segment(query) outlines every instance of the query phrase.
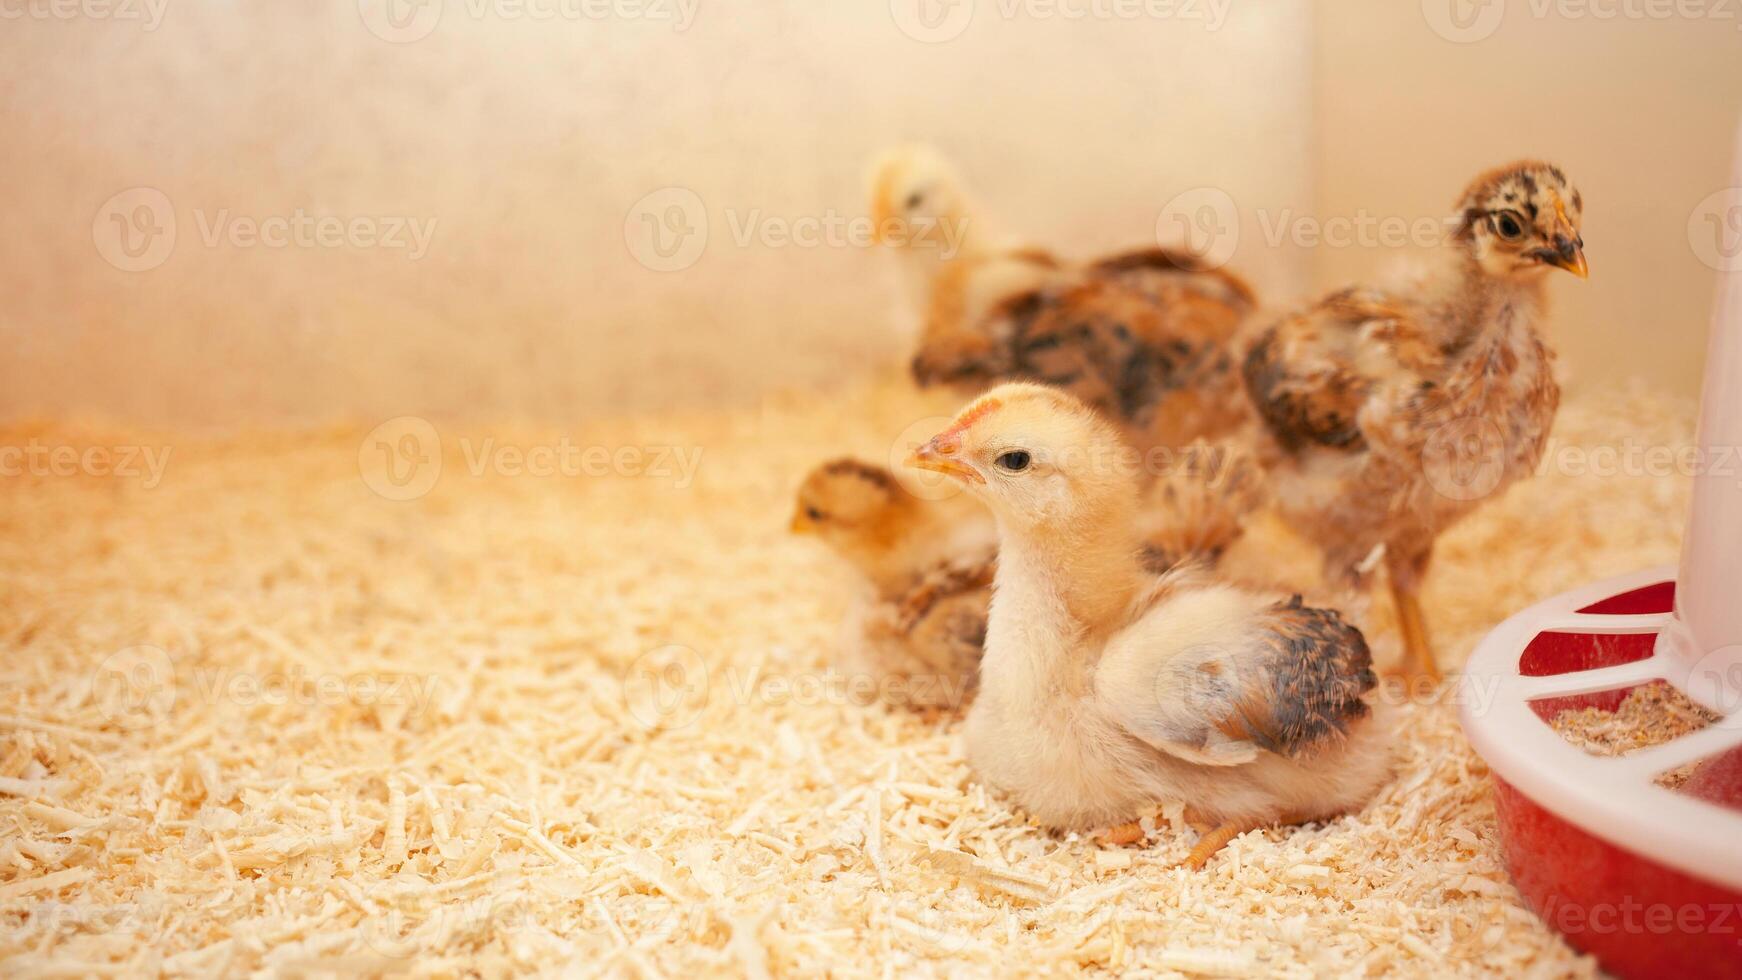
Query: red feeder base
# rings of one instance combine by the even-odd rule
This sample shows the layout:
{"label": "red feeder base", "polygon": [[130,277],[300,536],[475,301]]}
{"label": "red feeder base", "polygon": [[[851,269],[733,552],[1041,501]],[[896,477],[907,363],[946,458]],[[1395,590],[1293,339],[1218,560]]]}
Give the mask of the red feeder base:
{"label": "red feeder base", "polygon": [[1576,947],[1597,957],[1607,971],[1632,980],[1715,978],[1742,980],[1742,894],[1680,873],[1604,841],[1555,816],[1495,776],[1496,806],[1507,869],[1531,909]]}

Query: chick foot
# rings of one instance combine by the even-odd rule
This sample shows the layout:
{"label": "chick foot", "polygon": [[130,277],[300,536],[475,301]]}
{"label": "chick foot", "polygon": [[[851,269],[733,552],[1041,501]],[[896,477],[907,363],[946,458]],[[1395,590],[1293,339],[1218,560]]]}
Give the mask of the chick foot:
{"label": "chick foot", "polygon": [[1259,821],[1229,821],[1221,824],[1203,835],[1187,856],[1175,863],[1171,867],[1185,867],[1196,872],[1202,870],[1210,859],[1234,839],[1244,833],[1264,827],[1266,823]]}

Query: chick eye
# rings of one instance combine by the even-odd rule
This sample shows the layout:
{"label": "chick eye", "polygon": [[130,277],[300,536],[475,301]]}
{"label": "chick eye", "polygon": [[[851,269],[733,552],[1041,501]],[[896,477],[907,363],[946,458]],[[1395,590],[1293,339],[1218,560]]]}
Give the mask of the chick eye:
{"label": "chick eye", "polygon": [[1515,240],[1521,237],[1523,233],[1523,229],[1517,217],[1512,212],[1503,212],[1496,218],[1496,228],[1501,237],[1508,240]]}
{"label": "chick eye", "polygon": [[995,461],[1000,468],[1010,472],[1020,472],[1026,469],[1030,465],[1032,458],[1029,452],[1021,450],[1013,450],[998,456]]}
{"label": "chick eye", "polygon": [[905,204],[905,208],[910,211],[918,208],[924,202],[924,193],[915,191],[906,198]]}
{"label": "chick eye", "polygon": [[821,521],[824,515],[816,506],[808,506],[805,512],[808,519],[812,521]]}

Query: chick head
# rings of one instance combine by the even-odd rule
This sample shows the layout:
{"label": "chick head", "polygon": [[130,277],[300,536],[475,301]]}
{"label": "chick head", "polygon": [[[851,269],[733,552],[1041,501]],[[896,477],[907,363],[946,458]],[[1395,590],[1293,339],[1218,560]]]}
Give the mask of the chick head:
{"label": "chick head", "polygon": [[1551,267],[1568,270],[1582,279],[1588,275],[1581,234],[1582,196],[1559,167],[1539,161],[1521,161],[1483,173],[1467,188],[1459,203],[1454,238],[1467,249],[1474,261],[1491,276],[1514,279],[1535,279]]}
{"label": "chick head", "polygon": [[855,555],[889,535],[897,525],[909,498],[887,469],[850,458],[841,458],[822,464],[810,472],[800,486],[790,528],[793,533],[815,535],[838,552],[850,556]]}
{"label": "chick head", "polygon": [[1058,529],[1120,516],[1134,504],[1137,454],[1125,444],[1115,428],[1077,398],[1053,387],[1014,381],[996,387],[963,409],[947,428],[911,454],[908,465],[940,472],[958,480],[1008,525],[1035,530]]}
{"label": "chick head", "polygon": [[945,244],[943,231],[946,223],[965,223],[968,207],[955,169],[941,153],[926,144],[909,144],[886,151],[874,164],[871,173],[871,214],[875,237],[880,243],[902,247]]}

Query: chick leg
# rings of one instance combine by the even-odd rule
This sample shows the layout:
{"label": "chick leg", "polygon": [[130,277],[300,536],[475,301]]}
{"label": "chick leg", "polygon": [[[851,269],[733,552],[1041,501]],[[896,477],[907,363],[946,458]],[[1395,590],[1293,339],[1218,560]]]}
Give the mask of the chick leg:
{"label": "chick leg", "polygon": [[1388,547],[1386,554],[1387,572],[1404,649],[1404,659],[1398,671],[1407,679],[1424,678],[1437,685],[1442,676],[1433,651],[1419,597],[1420,585],[1431,559],[1432,552],[1430,544],[1426,549],[1410,552]]}
{"label": "chick leg", "polygon": [[1268,825],[1266,821],[1244,820],[1225,822],[1204,834],[1186,857],[1173,866],[1185,866],[1194,871],[1202,870],[1208,861],[1232,840],[1242,834]]}

